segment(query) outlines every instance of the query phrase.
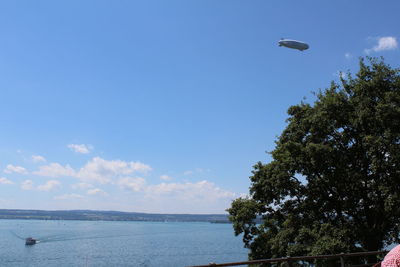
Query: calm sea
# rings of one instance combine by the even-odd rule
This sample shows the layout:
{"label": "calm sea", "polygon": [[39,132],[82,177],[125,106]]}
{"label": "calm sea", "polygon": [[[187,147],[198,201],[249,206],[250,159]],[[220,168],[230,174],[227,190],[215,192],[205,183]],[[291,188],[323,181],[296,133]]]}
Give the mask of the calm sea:
{"label": "calm sea", "polygon": [[[52,221],[30,220],[0,220],[0,266],[112,266],[174,267],[206,264],[214,262],[220,263],[225,262],[242,261],[247,259],[247,250],[243,248],[241,237],[234,237],[232,225],[228,224],[196,223],[168,222],[117,222],[95,221]],[[38,244],[31,246],[25,246],[24,238],[31,237],[41,240]]]}

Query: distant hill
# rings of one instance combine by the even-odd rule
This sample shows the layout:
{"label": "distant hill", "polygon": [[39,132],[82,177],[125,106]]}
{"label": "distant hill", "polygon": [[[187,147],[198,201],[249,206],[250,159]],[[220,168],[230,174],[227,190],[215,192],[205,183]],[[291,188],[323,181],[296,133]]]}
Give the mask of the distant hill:
{"label": "distant hill", "polygon": [[109,221],[133,221],[178,222],[201,222],[224,223],[229,223],[228,216],[223,214],[160,214],[142,213],[130,212],[108,211],[82,210],[60,210],[56,211],[34,210],[3,209],[0,209],[0,219],[24,219],[47,220],[87,220],[94,221],[98,220]]}

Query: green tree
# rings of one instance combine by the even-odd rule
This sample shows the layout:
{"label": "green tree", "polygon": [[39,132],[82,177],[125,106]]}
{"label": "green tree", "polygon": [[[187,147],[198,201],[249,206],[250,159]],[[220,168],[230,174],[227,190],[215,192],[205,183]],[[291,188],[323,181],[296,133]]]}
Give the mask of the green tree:
{"label": "green tree", "polygon": [[252,173],[249,197],[236,199],[228,210],[236,235],[243,234],[244,246],[250,249],[249,259],[255,259],[290,256],[311,255],[380,250],[385,246],[399,241],[400,221],[400,82],[399,69],[393,69],[381,59],[369,58],[367,64],[364,59],[360,59],[360,69],[354,78],[350,73],[338,83],[332,82],[331,87],[316,94],[316,101],[312,104],[302,103],[288,108],[287,126],[277,140],[275,149],[271,152],[272,160],[269,164],[256,163]]}

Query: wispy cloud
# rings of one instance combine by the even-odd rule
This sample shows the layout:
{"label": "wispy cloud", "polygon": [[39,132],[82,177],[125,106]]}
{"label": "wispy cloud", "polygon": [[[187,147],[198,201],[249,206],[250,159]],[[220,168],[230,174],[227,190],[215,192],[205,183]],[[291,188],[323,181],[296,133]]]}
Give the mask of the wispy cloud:
{"label": "wispy cloud", "polygon": [[183,173],[185,175],[191,175],[197,173],[202,173],[211,171],[209,169],[197,168],[193,170],[188,170]]}
{"label": "wispy cloud", "polygon": [[0,177],[0,184],[12,184],[14,183],[10,180],[4,177]]}
{"label": "wispy cloud", "polygon": [[122,178],[117,183],[120,187],[130,191],[136,192],[140,192],[145,193],[147,197],[166,196],[170,196],[184,200],[196,199],[214,199],[225,198],[232,199],[237,196],[235,193],[222,189],[218,187],[213,183],[206,180],[201,181],[193,183],[189,182],[183,183],[168,183],[164,182],[159,184],[151,185],[147,185],[145,179],[141,178]]}
{"label": "wispy cloud", "polygon": [[61,183],[59,181],[55,180],[50,180],[48,181],[44,184],[42,185],[40,185],[36,188],[40,191],[50,191],[61,186]]}
{"label": "wispy cloud", "polygon": [[172,180],[173,178],[167,175],[161,175],[160,178],[161,180],[168,181]]}
{"label": "wispy cloud", "polygon": [[344,55],[346,59],[350,60],[351,58],[352,60],[353,56],[352,54],[347,52],[348,53],[344,53],[346,54]]}
{"label": "wispy cloud", "polygon": [[43,184],[36,187],[34,186],[34,182],[31,180],[26,180],[21,183],[21,189],[26,190],[33,190],[46,191],[50,191],[57,188],[61,186],[61,184],[59,181],[55,180],[50,180]]}
{"label": "wispy cloud", "polygon": [[85,197],[83,196],[78,194],[72,193],[71,194],[67,194],[56,196],[53,198],[56,200],[67,200],[78,199],[82,199]]}
{"label": "wispy cloud", "polygon": [[146,201],[148,208],[154,211],[175,212],[178,210],[183,213],[219,213],[224,211],[230,204],[233,199],[238,197],[238,194],[221,188],[211,182],[206,180],[196,182],[176,183],[163,183],[154,185],[150,185],[145,188],[144,200]]}
{"label": "wispy cloud", "polygon": [[136,192],[142,191],[145,187],[146,182],[145,179],[139,177],[135,178],[134,178],[124,177],[126,178],[122,178],[116,183],[122,188]]}
{"label": "wispy cloud", "polygon": [[90,145],[80,144],[69,144],[68,147],[69,148],[73,151],[77,153],[84,154],[88,154],[94,148]]}
{"label": "wispy cloud", "polygon": [[87,194],[90,195],[96,195],[107,196],[108,194],[104,191],[103,190],[98,188],[93,188],[95,189],[91,189],[87,191]]}
{"label": "wispy cloud", "polygon": [[380,37],[375,40],[377,40],[377,44],[371,48],[366,49],[363,51],[367,54],[369,54],[372,52],[378,52],[382,51],[391,50],[397,49],[398,45],[398,43],[396,37],[391,36],[387,36],[385,37]]}
{"label": "wispy cloud", "polygon": [[34,188],[34,184],[32,180],[26,180],[21,183],[21,188],[24,190],[33,190]]}
{"label": "wispy cloud", "polygon": [[15,166],[11,164],[8,164],[4,170],[4,172],[9,174],[14,173],[24,174],[28,174],[28,171],[23,167],[19,166]]}
{"label": "wispy cloud", "polygon": [[82,190],[90,188],[91,188],[95,187],[93,185],[88,183],[82,183],[84,182],[80,183],[79,183],[71,185],[72,188],[74,189],[78,189]]}
{"label": "wispy cloud", "polygon": [[151,185],[146,188],[146,192],[151,195],[173,195],[180,198],[187,200],[194,199],[208,199],[229,198],[233,198],[236,196],[235,193],[231,192],[221,189],[211,182],[204,180],[196,183],[163,183],[156,185]]}
{"label": "wispy cloud", "polygon": [[144,208],[151,212],[172,212],[207,213],[209,212],[216,213],[224,212],[234,198],[238,198],[239,194],[221,188],[217,186],[212,182],[205,180],[194,182],[178,182],[174,183],[164,182],[157,184],[147,184],[145,179],[141,178],[126,178],[119,181],[119,186],[129,192],[132,192],[131,197]]}
{"label": "wispy cloud", "polygon": [[38,171],[31,172],[35,175],[47,177],[53,177],[53,178],[65,176],[72,176],[70,177],[76,176],[76,173],[72,167],[68,165],[64,166],[58,163],[50,163],[50,164],[42,166],[40,166]]}
{"label": "wispy cloud", "polygon": [[32,161],[36,163],[41,162],[46,162],[46,160],[43,156],[37,155],[32,155]]}

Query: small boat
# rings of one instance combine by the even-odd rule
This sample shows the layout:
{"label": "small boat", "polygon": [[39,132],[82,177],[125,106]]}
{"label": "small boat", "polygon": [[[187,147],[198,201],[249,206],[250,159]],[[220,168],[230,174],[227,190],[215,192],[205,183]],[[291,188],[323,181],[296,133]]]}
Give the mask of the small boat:
{"label": "small boat", "polygon": [[31,237],[27,237],[29,238],[26,238],[25,243],[25,245],[33,245],[37,243],[37,240]]}

